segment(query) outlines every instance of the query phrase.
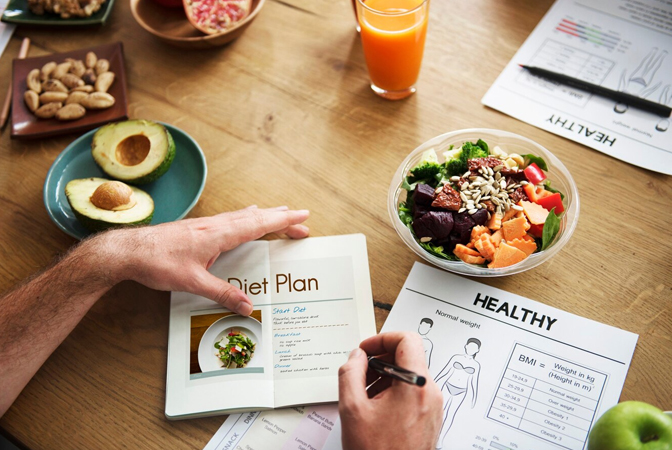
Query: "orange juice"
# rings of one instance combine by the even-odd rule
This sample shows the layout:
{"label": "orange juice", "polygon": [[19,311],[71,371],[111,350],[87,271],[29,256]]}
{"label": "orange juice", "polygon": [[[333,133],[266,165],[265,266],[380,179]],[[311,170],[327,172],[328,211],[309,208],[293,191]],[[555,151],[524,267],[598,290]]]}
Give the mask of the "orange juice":
{"label": "orange juice", "polygon": [[428,19],[428,0],[358,0],[358,18],[361,28],[361,36],[366,62],[374,91],[384,96],[380,91],[410,95],[418,78],[422,60]]}

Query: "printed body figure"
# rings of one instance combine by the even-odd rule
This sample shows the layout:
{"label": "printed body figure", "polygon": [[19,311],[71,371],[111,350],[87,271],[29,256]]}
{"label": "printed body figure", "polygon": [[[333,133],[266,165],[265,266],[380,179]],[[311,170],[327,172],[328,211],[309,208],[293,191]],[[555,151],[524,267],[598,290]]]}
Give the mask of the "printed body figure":
{"label": "printed body figure", "polygon": [[464,348],[465,353],[452,356],[448,362],[435,379],[441,390],[444,397],[444,417],[436,448],[442,448],[444,440],[453,423],[455,415],[466,398],[470,398],[471,408],[474,407],[477,399],[478,381],[480,370],[480,365],[475,358],[481,347],[481,342],[475,338],[469,338]]}
{"label": "printed body figure", "polygon": [[418,328],[418,332],[421,336],[424,350],[425,354],[425,359],[428,369],[431,364],[431,356],[433,348],[433,343],[427,336],[433,325],[432,319],[427,318],[423,318],[420,322]]}

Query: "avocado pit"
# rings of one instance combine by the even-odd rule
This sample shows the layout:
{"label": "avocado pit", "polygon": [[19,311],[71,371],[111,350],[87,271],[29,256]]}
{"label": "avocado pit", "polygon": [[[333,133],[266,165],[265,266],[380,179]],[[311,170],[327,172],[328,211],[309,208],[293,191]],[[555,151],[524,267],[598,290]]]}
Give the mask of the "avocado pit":
{"label": "avocado pit", "polygon": [[110,181],[100,184],[93,193],[90,198],[91,203],[98,208],[110,211],[118,211],[127,210],[135,206],[137,202],[132,189],[127,185],[118,181]]}
{"label": "avocado pit", "polygon": [[148,137],[143,134],[129,135],[117,145],[115,153],[116,153],[116,158],[119,163],[126,166],[134,166],[143,162],[147,157],[151,148],[151,143]]}

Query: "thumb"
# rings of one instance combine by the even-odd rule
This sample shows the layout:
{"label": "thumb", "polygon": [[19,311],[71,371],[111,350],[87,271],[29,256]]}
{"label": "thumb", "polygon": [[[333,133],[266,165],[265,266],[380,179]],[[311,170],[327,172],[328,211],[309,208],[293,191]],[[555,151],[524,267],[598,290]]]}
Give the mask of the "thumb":
{"label": "thumb", "polygon": [[339,370],[339,405],[342,415],[354,412],[360,408],[363,403],[368,401],[368,397],[366,391],[366,375],[368,367],[368,361],[365,353],[361,348],[357,348],[351,352],[348,360]]}
{"label": "thumb", "polygon": [[228,309],[245,316],[249,316],[253,312],[253,307],[252,303],[245,293],[238,288],[228,283],[203,269],[194,288],[192,293],[208,298],[217,302]]}

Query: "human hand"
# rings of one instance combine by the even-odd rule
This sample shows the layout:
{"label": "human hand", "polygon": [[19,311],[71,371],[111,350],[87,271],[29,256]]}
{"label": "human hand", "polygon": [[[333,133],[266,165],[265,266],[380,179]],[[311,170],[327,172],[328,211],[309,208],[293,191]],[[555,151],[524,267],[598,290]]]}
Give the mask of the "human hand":
{"label": "human hand", "polygon": [[224,213],[209,217],[182,220],[149,227],[116,230],[100,235],[109,261],[115,261],[121,269],[116,281],[131,279],[154,289],[168,291],[185,291],[211,299],[240,314],[248,315],[253,311],[252,303],[244,292],[207,271],[221,253],[232,249],[243,243],[257,239],[269,233],[282,233],[291,238],[305,238],[310,230],[302,224],[308,217],[309,211],[290,210],[286,207],[263,209],[251,207],[243,210]]}
{"label": "human hand", "polygon": [[[430,377],[426,365],[422,343],[418,334],[406,332],[391,332],[377,335],[362,342],[359,348],[354,350],[346,363],[339,369],[339,410],[342,426],[342,439],[344,450],[410,449],[426,450],[434,449],[440,428],[443,397],[438,387]],[[367,380],[368,359],[366,355],[373,356],[381,356],[386,360],[425,377],[428,383],[421,387],[384,377],[367,391],[365,387],[378,377],[370,373]]]}

